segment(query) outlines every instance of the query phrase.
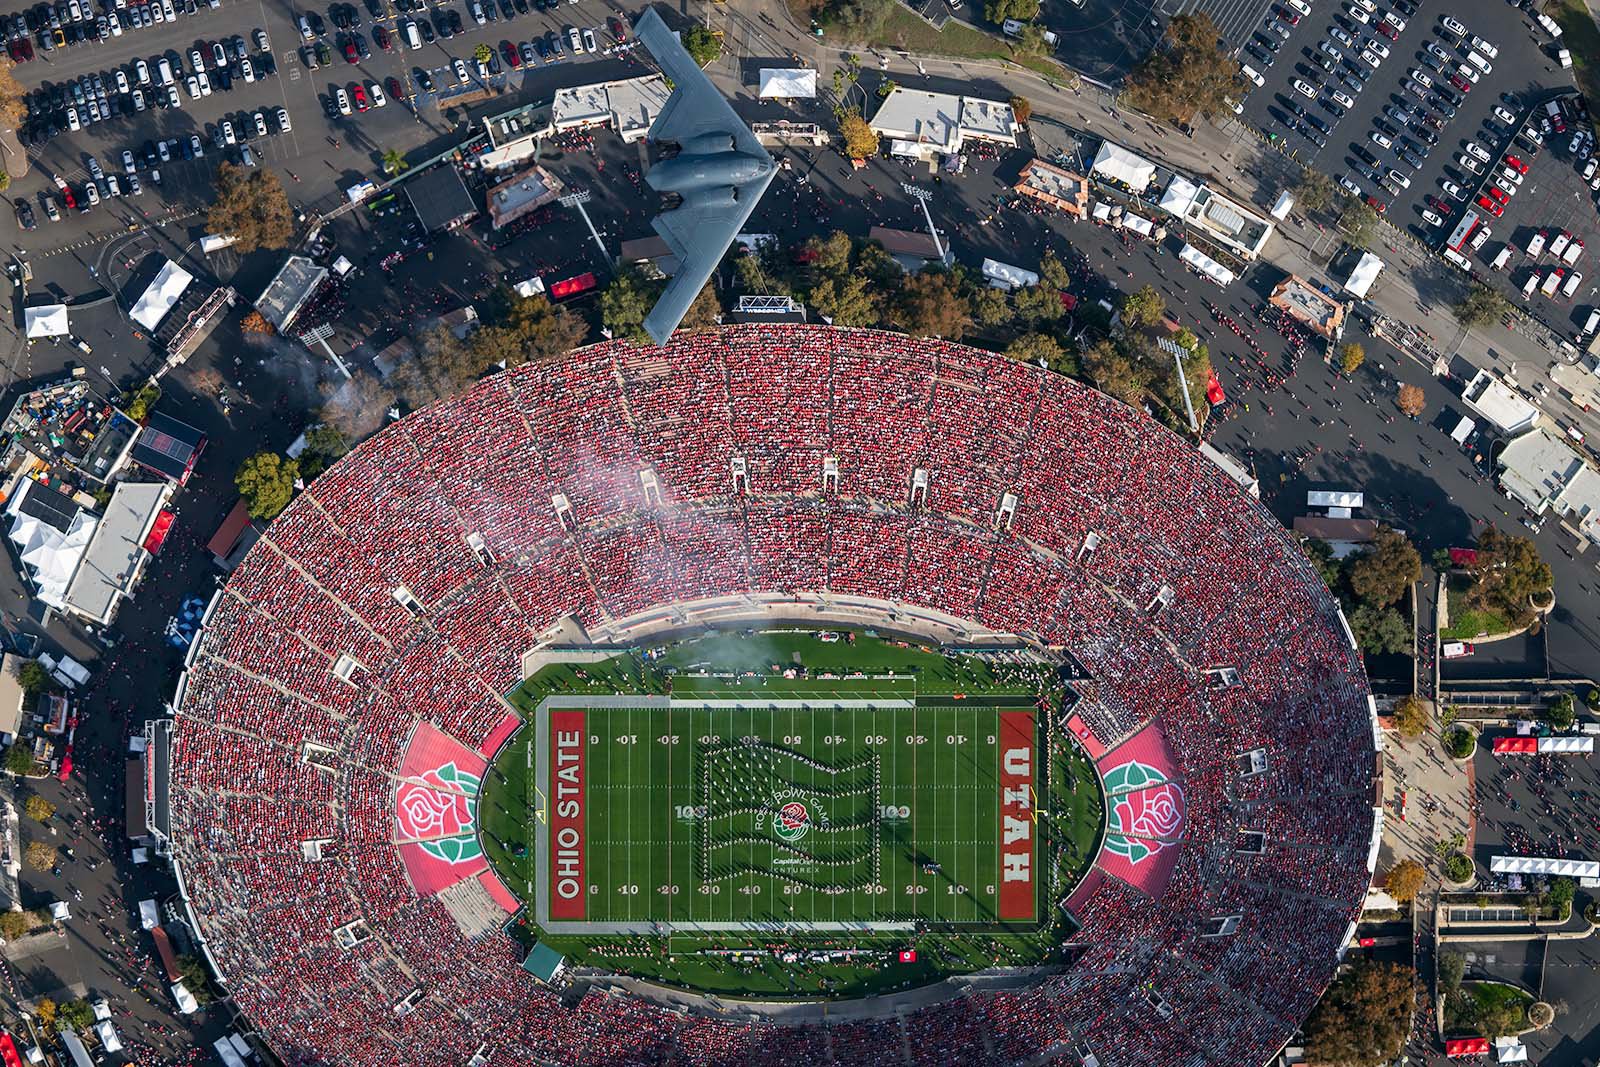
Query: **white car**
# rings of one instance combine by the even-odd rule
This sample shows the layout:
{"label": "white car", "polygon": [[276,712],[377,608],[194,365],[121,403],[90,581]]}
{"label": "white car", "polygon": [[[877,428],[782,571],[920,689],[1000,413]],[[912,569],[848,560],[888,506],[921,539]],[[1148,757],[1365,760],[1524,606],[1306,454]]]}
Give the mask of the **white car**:
{"label": "white car", "polygon": [[1441,17],[1441,23],[1444,29],[1459,39],[1466,35],[1466,27],[1459,21],[1450,15],[1446,15]]}
{"label": "white car", "polygon": [[352,109],[349,97],[346,91],[343,87],[335,87],[335,99],[337,108],[341,115],[347,117],[352,115]]}
{"label": "white car", "polygon": [[1369,133],[1369,140],[1380,147],[1385,149],[1389,149],[1393,147],[1393,143],[1391,139],[1381,131],[1375,130]]}
{"label": "white car", "polygon": [[1342,175],[1338,180],[1338,184],[1347,192],[1351,195],[1358,197],[1362,195],[1362,191],[1359,185],[1348,175]]}
{"label": "white car", "polygon": [[147,102],[143,90],[135,87],[131,92],[130,96],[136,112],[144,112],[147,108]]}
{"label": "white car", "polygon": [[255,74],[251,62],[247,57],[240,60],[240,70],[244,81],[251,84],[255,79]]}
{"label": "white car", "polygon": [[1488,162],[1491,158],[1490,154],[1482,147],[1475,142],[1469,141],[1464,147],[1464,151],[1469,155],[1482,162]]}
{"label": "white car", "polygon": [[1475,174],[1483,174],[1483,164],[1467,155],[1463,154],[1457,157],[1456,162],[1464,168]]}
{"label": "white car", "polygon": [[1457,184],[1448,180],[1442,180],[1441,186],[1446,195],[1459,201],[1465,198],[1465,191]]}
{"label": "white car", "polygon": [[1357,6],[1353,3],[1348,3],[1345,9],[1347,16],[1352,20],[1357,23],[1365,25],[1370,23],[1371,19],[1370,15],[1365,11]]}
{"label": "white car", "polygon": [[161,7],[167,22],[176,22],[176,11],[172,0],[161,0]]}
{"label": "white car", "polygon": [[1426,50],[1429,54],[1442,61],[1446,61],[1453,60],[1453,55],[1439,44],[1433,41],[1429,41],[1426,46]]}
{"label": "white car", "polygon": [[199,86],[202,96],[208,96],[212,94],[212,88],[207,73],[203,70],[196,73],[194,77]]}
{"label": "white car", "polygon": [[1339,61],[1343,59],[1343,52],[1328,41],[1324,40],[1317,45],[1321,51],[1335,61]]}
{"label": "white car", "polygon": [[581,36],[577,28],[568,26],[567,35],[570,47],[574,55],[580,55],[584,52]]}
{"label": "white car", "polygon": [[1399,170],[1391,168],[1387,171],[1387,176],[1389,180],[1398,186],[1403,189],[1409,188],[1410,182],[1409,176]]}
{"label": "white car", "polygon": [[453,70],[456,78],[459,83],[465,84],[469,79],[467,68],[463,60],[458,58],[453,60]]}
{"label": "white car", "polygon": [[224,119],[221,126],[224,141],[227,145],[232,146],[238,143],[235,131],[231,120]]}
{"label": "white car", "polygon": [[1508,125],[1515,123],[1515,118],[1512,113],[1502,106],[1496,105],[1493,110],[1494,117],[1499,121]]}
{"label": "white car", "polygon": [[1475,35],[1470,38],[1470,45],[1472,49],[1482,54],[1489,59],[1494,59],[1498,57],[1498,48],[1480,36]]}
{"label": "white car", "polygon": [[586,51],[590,53],[594,53],[598,50],[596,38],[592,29],[587,27],[582,30],[582,39]]}
{"label": "white car", "polygon": [[199,71],[205,69],[205,64],[203,56],[198,48],[192,48],[189,54],[191,64],[193,71]]}
{"label": "white car", "polygon": [[1367,64],[1375,69],[1381,64],[1382,58],[1370,49],[1363,49],[1359,57]]}
{"label": "white car", "polygon": [[131,88],[128,78],[124,70],[118,69],[114,72],[114,76],[117,92],[127,94]]}
{"label": "white car", "polygon": [[121,153],[121,159],[123,166],[124,172],[130,174],[135,173],[137,169],[137,164],[133,152],[129,149],[124,149]]}
{"label": "white car", "polygon": [[277,120],[280,132],[290,132],[292,128],[289,114],[285,108],[280,107],[277,112]]}
{"label": "white car", "polygon": [[381,87],[378,82],[375,81],[368,84],[368,92],[374,107],[382,107],[386,105],[387,100]]}
{"label": "white car", "polygon": [[1285,0],[1288,6],[1303,16],[1309,16],[1311,13],[1310,5],[1304,0]]}
{"label": "white car", "polygon": [[170,143],[167,139],[163,139],[157,142],[158,159],[163,163],[170,162],[171,156],[171,150]]}
{"label": "white car", "polygon": [[268,35],[264,29],[257,28],[254,32],[255,41],[259,51],[264,53],[271,51]]}
{"label": "white car", "polygon": [[185,77],[185,85],[191,99],[198,99],[201,95],[196,77],[192,74]]}
{"label": "white car", "polygon": [[1264,76],[1247,64],[1242,64],[1240,73],[1255,86],[1259,87],[1264,84]]}
{"label": "white car", "polygon": [[1376,4],[1371,0],[1352,0],[1353,3],[1363,10],[1370,14],[1376,14],[1377,10]]}
{"label": "white car", "polygon": [[121,197],[122,192],[118,177],[116,174],[106,176],[105,180],[107,188],[111,196],[116,197]]}
{"label": "white car", "polygon": [[1432,88],[1433,82],[1430,76],[1424,71],[1419,68],[1412,68],[1409,73],[1411,79],[1418,84],[1426,88]]}
{"label": "white car", "polygon": [[98,187],[94,182],[85,183],[85,193],[89,204],[96,205],[100,203],[101,199]]}
{"label": "white car", "polygon": [[148,86],[151,81],[150,69],[145,59],[139,58],[134,61],[134,68],[135,80],[142,86]]}
{"label": "white car", "polygon": [[269,134],[264,114],[257,110],[252,116],[255,129],[258,137],[265,137]]}
{"label": "white car", "polygon": [[74,132],[79,132],[82,128],[82,123],[76,106],[69,106],[66,110],[66,120],[69,131]]}
{"label": "white car", "polygon": [[1397,34],[1405,29],[1407,21],[1395,12],[1391,12],[1383,17],[1383,21],[1393,28]]}
{"label": "white car", "polygon": [[1304,96],[1310,99],[1315,99],[1316,95],[1316,91],[1311,85],[1300,79],[1294,79],[1292,83],[1294,90]]}
{"label": "white car", "polygon": [[1347,109],[1352,109],[1355,105],[1355,101],[1348,93],[1341,91],[1334,91],[1331,95],[1333,100],[1338,104]]}
{"label": "white car", "polygon": [[1390,50],[1388,46],[1376,38],[1366,41],[1365,48],[1374,52],[1384,58],[1390,57]]}
{"label": "white car", "polygon": [[1442,226],[1444,221],[1442,217],[1433,211],[1425,209],[1421,213],[1421,217],[1428,223],[1434,226]]}
{"label": "white car", "polygon": [[1455,71],[1456,75],[1471,83],[1476,84],[1480,76],[1476,70],[1467,64],[1458,64]]}
{"label": "white car", "polygon": [[174,108],[181,108],[182,104],[180,95],[176,86],[170,85],[165,87],[166,100],[167,106]]}
{"label": "white car", "polygon": [[1347,46],[1354,46],[1354,41],[1351,35],[1341,27],[1333,26],[1329,31],[1332,38]]}

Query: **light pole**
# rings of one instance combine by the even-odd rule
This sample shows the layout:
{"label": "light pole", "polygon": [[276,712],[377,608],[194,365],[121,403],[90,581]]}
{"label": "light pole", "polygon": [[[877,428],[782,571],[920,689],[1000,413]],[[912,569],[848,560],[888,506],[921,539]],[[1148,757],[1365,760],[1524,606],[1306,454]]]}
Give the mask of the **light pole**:
{"label": "light pole", "polygon": [[576,190],[560,197],[559,202],[564,206],[577,209],[585,222],[606,263],[615,266],[600,236],[596,230],[584,206],[590,199],[591,195],[588,190]]}
{"label": "light pole", "polygon": [[932,198],[932,193],[909,183],[902,183],[902,187],[905,192],[919,203],[924,214],[928,229],[933,240],[941,264],[946,262],[946,252],[939,237],[928,207],[928,201]]}

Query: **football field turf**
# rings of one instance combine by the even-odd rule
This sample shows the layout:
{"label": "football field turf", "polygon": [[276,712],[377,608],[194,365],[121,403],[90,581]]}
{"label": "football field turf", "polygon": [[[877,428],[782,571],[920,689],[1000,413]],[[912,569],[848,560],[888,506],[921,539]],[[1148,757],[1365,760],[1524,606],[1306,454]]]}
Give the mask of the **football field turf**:
{"label": "football field turf", "polygon": [[1028,697],[912,697],[902,685],[874,692],[868,686],[819,699],[792,692],[779,699],[709,696],[558,700],[539,717],[530,805],[540,813],[534,878],[539,924],[552,931],[645,932],[665,923],[678,930],[853,929],[1037,922],[1039,878],[1033,806],[1044,785],[1035,743],[1035,706]]}

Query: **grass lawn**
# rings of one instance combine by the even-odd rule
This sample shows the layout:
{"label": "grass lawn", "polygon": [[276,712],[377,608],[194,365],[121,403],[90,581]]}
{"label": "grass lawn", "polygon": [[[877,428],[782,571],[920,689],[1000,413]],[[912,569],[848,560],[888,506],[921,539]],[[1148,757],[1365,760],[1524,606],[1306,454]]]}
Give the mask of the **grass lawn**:
{"label": "grass lawn", "polygon": [[1526,1025],[1526,1008],[1534,1002],[1532,996],[1515,987],[1495,983],[1465,982],[1458,993],[1446,997],[1445,1030],[1447,1034],[1480,1033],[1489,1037],[1502,1036]]}
{"label": "grass lawn", "polygon": [[1457,576],[1451,578],[1447,591],[1450,625],[1441,632],[1441,638],[1447,640],[1470,640],[1486,633],[1500,633],[1511,629],[1511,623],[1502,615],[1493,611],[1469,608],[1467,604],[1465,580]]}
{"label": "grass lawn", "polygon": [[1557,21],[1563,31],[1561,42],[1571,51],[1577,86],[1593,106],[1600,106],[1600,31],[1583,0],[1551,0],[1544,5],[1544,11]]}
{"label": "grass lawn", "polygon": [[955,21],[948,22],[943,30],[938,30],[897,2],[892,9],[883,26],[869,43],[873,46],[901,50],[924,55],[941,55],[956,58],[1004,60],[1018,64],[1050,78],[1070,82],[1075,78],[1066,68],[1048,58],[1015,52],[1004,40]]}

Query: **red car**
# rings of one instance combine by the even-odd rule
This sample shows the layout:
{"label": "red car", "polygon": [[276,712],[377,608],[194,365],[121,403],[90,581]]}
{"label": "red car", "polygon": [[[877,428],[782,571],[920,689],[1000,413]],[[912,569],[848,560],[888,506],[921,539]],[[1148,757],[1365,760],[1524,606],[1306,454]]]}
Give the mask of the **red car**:
{"label": "red car", "polygon": [[1280,20],[1291,26],[1297,26],[1300,20],[1300,15],[1284,7],[1275,6],[1273,10],[1276,17]]}
{"label": "red car", "polygon": [[61,189],[65,206],[70,210],[77,208],[77,200],[70,186],[63,183]]}
{"label": "red car", "polygon": [[1503,213],[1503,207],[1499,204],[1485,195],[1481,195],[1477,198],[1476,202],[1479,207],[1489,212],[1496,218],[1500,217]]}
{"label": "red car", "polygon": [[353,64],[359,62],[359,56],[355,44],[351,41],[347,40],[344,46],[344,54],[348,63]]}
{"label": "red car", "polygon": [[1382,22],[1376,27],[1379,32],[1392,41],[1397,40],[1398,36],[1398,31],[1391,25],[1387,22]]}
{"label": "red car", "polygon": [[373,35],[375,43],[383,50],[388,51],[393,51],[393,40],[386,28],[380,25],[373,27]]}
{"label": "red car", "polygon": [[608,18],[608,26],[613,36],[620,43],[625,43],[628,39],[628,35],[626,25],[617,16],[612,16]]}
{"label": "red car", "polygon": [[1464,94],[1470,92],[1471,86],[1470,82],[1456,74],[1452,74],[1449,79],[1450,83],[1459,91]]}
{"label": "red car", "polygon": [[1453,206],[1439,196],[1431,194],[1427,196],[1426,201],[1431,208],[1443,214],[1448,214],[1453,210]]}
{"label": "red car", "polygon": [[405,95],[402,84],[397,77],[391,76],[386,80],[386,86],[391,97],[398,101],[405,99]]}
{"label": "red car", "polygon": [[371,105],[368,95],[363,86],[359,83],[354,83],[352,87],[352,91],[351,95],[357,111],[362,112],[368,111]]}
{"label": "red car", "polygon": [[1502,205],[1508,203],[1509,197],[1507,193],[1498,187],[1492,185],[1487,188],[1487,194],[1493,198],[1498,203]]}
{"label": "red car", "polygon": [[517,48],[511,41],[502,41],[501,50],[504,57],[509,67],[516,70],[521,64],[521,58]]}
{"label": "red car", "polygon": [[1381,215],[1386,213],[1387,205],[1384,201],[1380,200],[1375,196],[1370,194],[1365,197],[1365,201],[1376,213]]}
{"label": "red car", "polygon": [[1504,158],[1505,163],[1513,168],[1520,174],[1526,174],[1529,168],[1528,164],[1515,155],[1507,154]]}

